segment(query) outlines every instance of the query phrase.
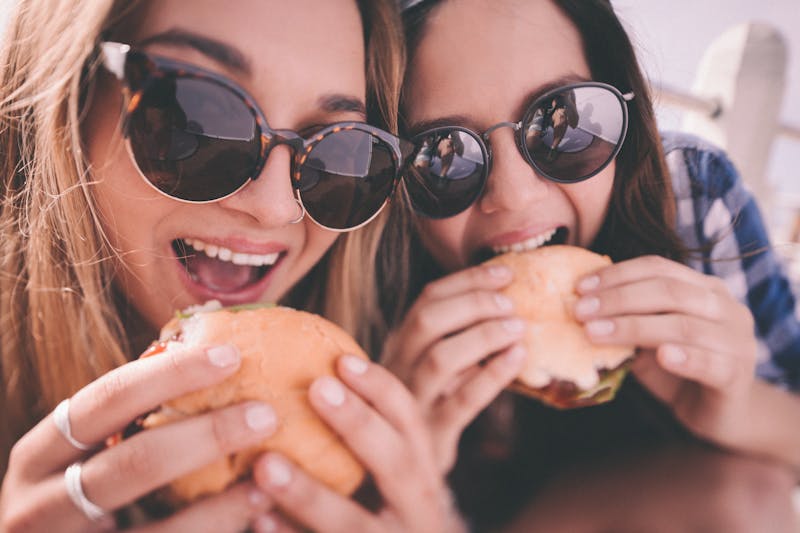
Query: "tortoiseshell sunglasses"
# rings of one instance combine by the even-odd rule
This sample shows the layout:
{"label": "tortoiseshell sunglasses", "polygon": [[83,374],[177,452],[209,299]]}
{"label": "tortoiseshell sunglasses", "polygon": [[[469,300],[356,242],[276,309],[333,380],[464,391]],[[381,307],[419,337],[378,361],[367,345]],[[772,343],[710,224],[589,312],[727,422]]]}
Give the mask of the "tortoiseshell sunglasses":
{"label": "tortoiseshell sunglasses", "polygon": [[122,129],[134,161],[144,179],[161,193],[178,200],[195,203],[214,202],[233,195],[258,177],[272,148],[282,144],[288,145],[293,151],[291,179],[297,200],[312,220],[322,227],[336,231],[348,231],[362,226],[377,216],[394,190],[404,161],[412,147],[392,134],[361,122],[342,122],[329,125],[305,139],[293,131],[272,129],[252,97],[230,79],[196,66],[141,52],[121,43],[103,42],[101,48],[103,66],[122,82],[126,100]]}

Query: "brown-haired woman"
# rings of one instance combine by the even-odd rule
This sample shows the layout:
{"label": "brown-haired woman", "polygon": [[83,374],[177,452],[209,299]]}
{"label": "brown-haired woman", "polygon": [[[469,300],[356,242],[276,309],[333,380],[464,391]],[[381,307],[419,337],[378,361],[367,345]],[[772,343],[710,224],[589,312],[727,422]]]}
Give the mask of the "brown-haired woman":
{"label": "brown-haired woman", "polygon": [[[639,452],[666,441],[695,442],[695,438],[754,457],[800,466],[800,431],[793,422],[800,400],[766,381],[800,388],[800,325],[795,315],[795,300],[772,250],[755,204],[724,155],[695,138],[659,136],[646,83],[625,30],[607,0],[417,0],[404,3],[409,63],[401,103],[402,133],[422,147],[433,138],[456,135],[463,141],[465,165],[454,159],[445,177],[434,152],[419,152],[405,182],[410,205],[396,210],[385,254],[397,263],[403,244],[410,257],[385,275],[384,327],[394,327],[382,357],[416,394],[435,434],[440,465],[449,472],[463,508],[480,525],[504,524],[552,477],[583,460],[593,466],[613,452]],[[559,413],[527,400],[499,394],[520,369],[526,353],[520,341],[524,330],[509,301],[497,292],[511,281],[508,269],[477,266],[492,255],[558,243],[584,247],[610,256],[616,263],[583,280],[576,288],[582,297],[573,310],[592,342],[637,345],[634,375],[612,405]],[[781,487],[781,505],[788,511],[790,476],[785,468],[765,466],[763,478],[745,487]],[[574,100],[576,115],[557,131],[549,117],[556,101]],[[563,525],[579,515],[566,499],[560,509]],[[626,523],[597,523],[589,530],[625,530]],[[648,492],[631,483],[630,501]],[[488,404],[489,410],[462,435],[464,429]],[[529,522],[526,527],[554,531],[541,523]],[[583,464],[573,494],[580,494]],[[702,526],[687,519],[684,530]],[[751,497],[747,509],[757,508],[757,497]]]}
{"label": "brown-haired woman", "polygon": [[[0,47],[0,143],[2,147],[0,199],[0,371],[2,391],[0,530],[12,532],[95,530],[114,527],[112,513],[178,476],[261,439],[276,429],[276,418],[269,405],[252,403],[209,412],[180,424],[147,431],[105,450],[100,444],[142,413],[182,393],[221,381],[239,367],[238,349],[227,345],[134,361],[174,311],[214,298],[225,304],[279,301],[323,313],[358,334],[353,314],[366,296],[358,290],[368,273],[361,272],[381,223],[340,237],[376,217],[394,186],[403,157],[398,138],[365,122],[393,127],[403,54],[395,6],[387,1],[214,2],[78,0],[18,1]],[[282,515],[319,531],[337,531],[356,522],[368,530],[442,530],[450,518],[444,483],[430,456],[412,396],[393,376],[376,365],[341,366],[340,379],[314,383],[309,399],[371,472],[384,503],[378,514],[328,491],[276,454],[261,458],[254,477],[143,528],[147,531],[272,531],[287,526]]]}

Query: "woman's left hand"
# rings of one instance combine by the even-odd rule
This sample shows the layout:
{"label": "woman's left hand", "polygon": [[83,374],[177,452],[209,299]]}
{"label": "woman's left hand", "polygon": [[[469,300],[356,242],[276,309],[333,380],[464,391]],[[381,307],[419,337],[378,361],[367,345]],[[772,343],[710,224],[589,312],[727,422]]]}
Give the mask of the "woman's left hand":
{"label": "woman's left hand", "polygon": [[752,315],[747,307],[738,301],[719,278],[703,274],[679,263],[655,256],[645,256],[611,265],[580,281],[576,287],[581,297],[575,307],[576,318],[583,322],[589,339],[598,344],[631,344],[638,348],[639,354],[633,364],[634,375],[652,393],[671,408],[677,419],[697,435],[725,446],[742,447],[747,440],[747,418],[754,383],[757,346]]}
{"label": "woman's left hand", "polygon": [[[338,433],[369,472],[381,496],[382,506],[376,511],[368,510],[352,499],[340,495],[313,479],[285,458],[274,453],[267,453],[255,464],[254,477],[257,485],[268,494],[285,515],[303,526],[319,532],[451,532],[464,531],[464,527],[453,506],[448,488],[434,460],[431,441],[415,400],[399,380],[383,367],[351,356],[343,356],[336,365],[342,381],[332,377],[321,377],[313,383],[309,392],[311,403],[323,419]],[[253,523],[256,532],[292,530],[293,526],[283,517],[271,512]]]}

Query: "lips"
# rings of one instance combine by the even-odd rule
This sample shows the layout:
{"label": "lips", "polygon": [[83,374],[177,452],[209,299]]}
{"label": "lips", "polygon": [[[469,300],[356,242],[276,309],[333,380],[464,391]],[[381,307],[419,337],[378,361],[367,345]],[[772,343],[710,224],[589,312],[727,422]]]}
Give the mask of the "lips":
{"label": "lips", "polygon": [[258,253],[246,252],[207,242],[194,238],[183,238],[172,241],[172,247],[190,282],[190,288],[201,299],[212,297],[221,299],[227,303],[241,303],[254,300],[259,296],[271,271],[277,266],[286,254],[285,250],[266,253]]}

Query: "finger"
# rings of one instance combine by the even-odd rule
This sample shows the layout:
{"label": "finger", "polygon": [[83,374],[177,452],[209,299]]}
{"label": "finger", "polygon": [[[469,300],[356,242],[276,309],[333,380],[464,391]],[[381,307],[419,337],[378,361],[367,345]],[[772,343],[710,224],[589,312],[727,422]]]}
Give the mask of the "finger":
{"label": "finger", "polygon": [[435,401],[443,392],[445,385],[451,382],[467,369],[495,353],[508,348],[522,337],[526,328],[525,321],[515,319],[490,320],[471,327],[458,334],[442,339],[431,347],[415,368],[409,380],[408,386],[423,409]]}
{"label": "finger", "polygon": [[64,473],[60,472],[38,482],[34,487],[30,487],[23,493],[19,490],[15,495],[16,500],[13,508],[3,509],[1,531],[15,531],[48,532],[53,530],[53,524],[58,524],[58,531],[63,533],[76,532],[96,532],[113,530],[115,524],[112,516],[107,516],[97,521],[90,520],[73,502],[67,494],[64,478]]}
{"label": "finger", "polygon": [[505,389],[519,374],[528,356],[527,350],[520,343],[515,345],[492,358],[487,365],[480,369],[450,395],[442,399],[436,408],[435,423],[446,431],[457,435]]}
{"label": "finger", "polygon": [[[427,491],[428,473],[437,472],[425,429],[413,398],[397,379],[379,365],[369,364],[366,372],[349,376],[349,382],[357,383],[359,393],[349,390],[339,380],[329,377],[320,378],[311,385],[309,395],[312,405],[322,418],[342,439],[371,474],[382,495],[393,507],[408,511],[417,506],[420,494]],[[347,367],[349,359],[345,359],[340,365]],[[371,407],[366,402],[374,403]]]}
{"label": "finger", "polygon": [[351,500],[336,493],[311,478],[281,455],[274,453],[268,453],[257,461],[254,468],[254,479],[258,486],[268,493],[281,509],[307,527],[313,530],[334,533],[349,533],[355,531],[377,531],[376,518]]}
{"label": "finger", "polygon": [[83,488],[88,498],[105,510],[114,510],[179,477],[217,460],[222,460],[230,453],[259,443],[272,434],[277,426],[277,418],[271,407],[256,401],[221,409],[202,415],[181,420],[141,432],[129,439],[94,456],[83,464]]}
{"label": "finger", "polygon": [[[353,398],[371,406],[381,420],[385,420],[394,431],[408,435],[414,435],[425,434],[417,402],[406,387],[390,372],[381,365],[370,363],[358,358],[346,355],[337,360],[337,371],[344,382],[355,394]],[[321,400],[321,396],[314,393],[314,399]],[[320,403],[320,407],[325,408],[327,413],[327,405]]]}
{"label": "finger", "polygon": [[[100,443],[107,437],[121,430],[138,416],[151,410],[167,400],[198,389],[210,386],[221,381],[236,371],[240,363],[239,351],[233,346],[221,346],[202,350],[170,350],[158,355],[130,362],[111,371],[77,392],[70,401],[69,419],[73,437],[83,443]],[[51,413],[22,438],[18,447],[18,466],[24,470],[26,477],[38,478],[62,468],[85,454],[70,444],[56,428]]]}
{"label": "finger", "polygon": [[727,354],[711,352],[686,345],[666,344],[658,348],[657,355],[657,360],[660,366],[670,373],[682,377],[723,393],[727,391],[739,381],[746,381],[748,377],[753,376],[753,367],[742,364],[741,358],[734,358]]}
{"label": "finger", "polygon": [[598,344],[631,344],[641,347],[654,349],[663,344],[674,344],[691,345],[700,349],[731,354],[741,354],[743,346],[749,345],[752,341],[752,330],[742,332],[740,328],[735,329],[726,324],[721,324],[698,317],[676,313],[654,315],[630,315],[590,320],[584,324],[584,329],[591,342]]}
{"label": "finger", "polygon": [[673,405],[675,399],[684,380],[665,370],[661,366],[656,359],[656,355],[655,350],[639,350],[631,363],[631,372],[640,383],[655,397],[667,405]]}
{"label": "finger", "polygon": [[246,530],[253,520],[267,512],[272,506],[271,499],[252,482],[244,482],[236,485],[219,494],[203,499],[161,521],[131,530],[136,533],[152,533],[183,532],[190,531],[194,533],[235,533]]}
{"label": "finger", "polygon": [[729,295],[725,298],[709,288],[702,288],[694,283],[689,283],[681,279],[666,277],[653,277],[595,291],[579,299],[574,306],[575,317],[580,320],[621,315],[668,313],[680,313],[692,315],[712,321],[721,321],[727,316],[732,315],[732,309],[740,304]]}
{"label": "finger", "polygon": [[401,343],[395,347],[394,354],[384,361],[387,366],[396,367],[401,377],[417,362],[421,354],[438,340],[485,320],[510,317],[514,307],[511,299],[499,293],[487,291],[471,291],[445,299],[415,304],[407,315],[399,332]]}
{"label": "finger", "polygon": [[449,298],[456,295],[475,290],[485,290],[490,291],[499,289],[509,284],[513,278],[513,271],[505,265],[480,265],[461,270],[432,282],[425,287],[418,300],[432,301]]}
{"label": "finger", "polygon": [[301,533],[301,529],[292,524],[275,512],[269,512],[257,517],[252,524],[252,528],[255,533]]}
{"label": "finger", "polygon": [[659,277],[668,277],[701,286],[711,282],[716,287],[720,287],[718,280],[713,276],[707,276],[689,267],[668,259],[657,256],[643,256],[637,258],[617,263],[603,268],[582,278],[576,285],[577,293],[586,294],[599,290],[611,288],[641,280]]}

